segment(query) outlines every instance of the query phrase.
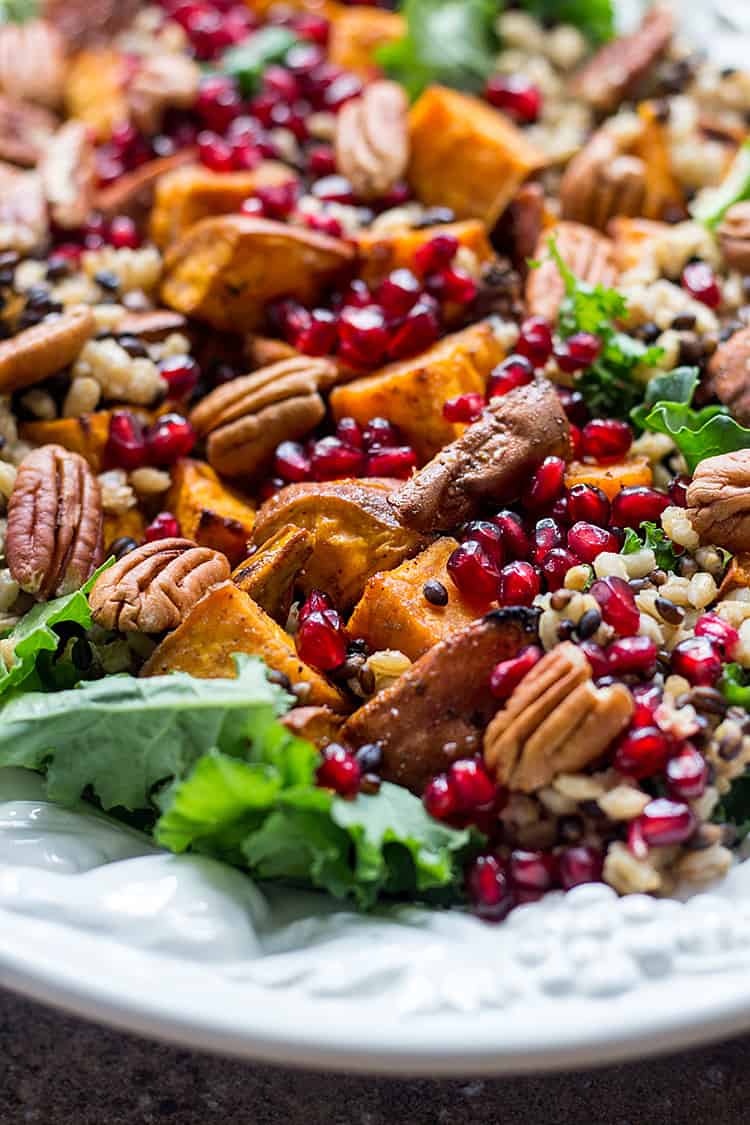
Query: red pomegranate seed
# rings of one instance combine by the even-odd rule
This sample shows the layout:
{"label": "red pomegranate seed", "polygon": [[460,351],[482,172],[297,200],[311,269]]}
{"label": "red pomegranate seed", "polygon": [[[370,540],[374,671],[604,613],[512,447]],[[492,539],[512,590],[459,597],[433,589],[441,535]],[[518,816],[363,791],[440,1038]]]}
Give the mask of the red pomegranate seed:
{"label": "red pomegranate seed", "polygon": [[311,229],[334,238],[339,238],[343,237],[343,227],[339,220],[327,214],[312,214],[306,213],[301,216],[304,224]]}
{"label": "red pomegranate seed", "polygon": [[110,419],[108,437],[105,453],[105,460],[108,465],[127,470],[132,470],[143,466],[146,462],[147,451],[141,420],[128,410],[115,410]]}
{"label": "red pomegranate seed", "polygon": [[535,316],[526,319],[521,325],[519,337],[516,346],[516,351],[527,358],[535,369],[543,367],[549,359],[552,353],[553,344],[551,327],[548,321],[542,317]]}
{"label": "red pomegranate seed", "polygon": [[493,521],[477,520],[466,523],[461,537],[464,542],[471,540],[479,543],[493,563],[499,567],[503,565],[503,541],[501,531]]}
{"label": "red pomegranate seed", "polygon": [[303,12],[295,16],[292,25],[294,30],[300,38],[309,40],[323,47],[327,45],[330,34],[331,26],[329,20],[317,14]]}
{"label": "red pomegranate seed", "polygon": [[344,73],[325,88],[323,96],[323,109],[335,113],[347,102],[360,95],[362,91],[362,82],[352,73]]}
{"label": "red pomegranate seed", "polygon": [[216,134],[209,132],[202,132],[198,138],[198,153],[201,163],[206,167],[215,172],[228,172],[233,170],[234,166],[233,154],[231,146]]}
{"label": "red pomegranate seed", "polygon": [[708,783],[709,775],[708,766],[703,756],[691,743],[687,743],[679,753],[668,762],[666,769],[666,777],[669,794],[674,800],[687,801],[697,799],[704,793]]}
{"label": "red pomegranate seed", "polygon": [[542,95],[539,87],[520,74],[507,76],[494,74],[488,81],[485,88],[485,97],[492,105],[508,114],[520,124],[530,124],[538,120],[542,107]]}
{"label": "red pomegranate seed", "polygon": [[604,620],[622,637],[635,635],[639,628],[640,616],[633,592],[625,580],[615,576],[596,580],[589,591],[598,603]]}
{"label": "red pomegranate seed", "polygon": [[240,206],[240,214],[251,217],[263,217],[265,213],[264,208],[260,200],[255,197],[251,197],[243,201]]}
{"label": "red pomegranate seed", "polygon": [[462,544],[452,552],[447,561],[447,571],[460,592],[467,600],[487,605],[497,597],[499,580],[499,570],[477,541],[469,541]]}
{"label": "red pomegranate seed", "polygon": [[[596,486],[585,484],[577,484],[570,489],[568,495],[568,514],[571,521],[575,523],[582,521],[604,528],[608,527],[610,520],[610,503],[605,493]],[[619,546],[612,549],[619,551]]]}
{"label": "red pomegranate seed", "polygon": [[189,421],[178,414],[166,414],[157,419],[146,433],[147,460],[154,465],[166,465],[171,464],[190,453],[196,441],[196,435]]}
{"label": "red pomegranate seed", "polygon": [[223,134],[237,117],[241,110],[242,103],[236,83],[231,78],[219,75],[213,75],[202,80],[198,94],[195,109],[209,130],[217,134]]}
{"label": "red pomegranate seed", "polygon": [[285,64],[296,74],[306,76],[310,75],[315,69],[325,62],[325,53],[317,44],[307,43],[294,46],[286,53]]}
{"label": "red pomegranate seed", "polygon": [[553,519],[545,518],[537,522],[532,536],[532,557],[534,562],[541,564],[550,550],[561,547],[565,540],[562,527]]}
{"label": "red pomegranate seed", "polygon": [[583,456],[583,449],[582,432],[578,426],[571,422],[569,425],[569,435],[573,459],[580,460]]}
{"label": "red pomegranate seed", "polygon": [[296,638],[297,651],[301,659],[307,664],[320,671],[327,671],[339,666],[346,658],[346,637],[340,626],[338,615],[334,610],[320,611],[316,610],[308,614],[300,623]]}
{"label": "red pomegranate seed", "polygon": [[579,426],[584,426],[589,419],[590,415],[583,396],[580,391],[575,391],[569,388],[561,386],[556,386],[555,389],[562,404],[569,421]]}
{"label": "red pomegranate seed", "polygon": [[654,775],[663,769],[672,751],[672,746],[668,737],[655,726],[645,726],[627,732],[617,745],[613,758],[613,766],[622,774],[637,779],[641,779]]}
{"label": "red pomegranate seed", "polygon": [[296,204],[298,193],[298,182],[292,179],[283,183],[274,185],[260,186],[255,189],[255,194],[263,206],[264,213],[267,217],[277,220],[283,220],[290,215]]}
{"label": "red pomegranate seed", "polygon": [[340,296],[338,303],[341,308],[350,307],[357,307],[362,308],[369,307],[373,302],[373,297],[366,283],[360,279],[354,279],[346,290]]}
{"label": "red pomegranate seed", "polygon": [[621,638],[611,643],[606,651],[606,656],[610,673],[618,676],[633,673],[646,678],[653,676],[656,667],[657,647],[652,639],[643,635],[636,635]]}
{"label": "red pomegranate seed", "polygon": [[456,794],[452,783],[447,774],[440,774],[431,779],[424,791],[422,799],[426,811],[437,820],[446,820],[455,815],[458,810]]}
{"label": "red pomegranate seed", "polygon": [[498,600],[501,606],[511,606],[516,605],[531,606],[534,599],[540,591],[540,579],[538,573],[531,563],[521,560],[517,560],[509,563],[501,569],[500,576]]}
{"label": "red pomegranate seed", "polygon": [[647,805],[637,822],[645,842],[649,846],[665,846],[681,844],[687,841],[695,830],[695,818],[690,808],[682,802],[677,802],[664,798],[656,798]]}
{"label": "red pomegranate seed", "polygon": [[364,442],[362,430],[359,424],[353,417],[345,416],[340,419],[336,426],[336,437],[346,445],[354,449],[362,450],[364,446]]}
{"label": "red pomegranate seed", "polygon": [[169,512],[164,511],[159,513],[145,529],[144,536],[146,542],[152,542],[160,539],[181,537],[181,530],[180,525],[176,517]]}
{"label": "red pomegranate seed", "polygon": [[397,269],[389,274],[378,286],[376,294],[379,303],[389,317],[401,317],[406,315],[415,304],[422,291],[420,283],[414,274],[409,269]]}
{"label": "red pomegranate seed", "polygon": [[543,656],[542,648],[532,645],[522,649],[517,656],[500,662],[494,666],[490,678],[490,689],[494,697],[501,700],[509,698],[512,693],[527,673]]}
{"label": "red pomegranate seed", "polygon": [[414,265],[418,273],[424,276],[449,266],[458,251],[459,242],[455,235],[444,233],[433,237],[417,248],[414,255]]}
{"label": "red pomegranate seed", "polygon": [[619,549],[619,542],[616,536],[610,531],[597,525],[582,521],[577,521],[569,530],[567,536],[567,546],[581,562],[592,564],[601,552],[612,552],[617,553]]}
{"label": "red pomegranate seed", "polygon": [[395,426],[385,418],[375,417],[369,420],[363,431],[363,439],[365,448],[370,452],[383,447],[393,447],[399,444],[400,436]]}
{"label": "red pomegranate seed", "polygon": [[134,221],[128,216],[115,216],[110,222],[108,236],[108,240],[112,246],[118,249],[136,249],[140,247],[141,241]]}
{"label": "red pomegranate seed", "polygon": [[456,267],[450,267],[440,272],[440,287],[443,299],[456,304],[468,305],[475,299],[478,291],[478,285],[474,278],[464,270]]}
{"label": "red pomegranate seed", "polygon": [[405,358],[425,350],[437,340],[440,334],[440,324],[434,308],[428,303],[427,297],[422,297],[412,308],[392,336],[388,348],[388,358],[394,360]]}
{"label": "red pomegranate seed", "polygon": [[525,356],[513,354],[493,369],[489,377],[487,387],[487,397],[491,398],[505,395],[517,387],[530,384],[534,378],[534,370],[530,362]]}
{"label": "red pomegranate seed", "polygon": [[497,513],[492,521],[499,527],[502,537],[505,555],[512,559],[525,559],[529,556],[530,548],[529,540],[520,518],[515,512],[504,510]]}
{"label": "red pomegranate seed", "polygon": [[335,154],[331,145],[320,144],[309,147],[306,156],[308,172],[314,177],[323,177],[334,174],[336,170],[336,163]]}
{"label": "red pomegranate seed", "polygon": [[520,887],[542,891],[550,890],[554,885],[557,872],[557,863],[553,855],[537,851],[530,851],[517,849],[511,852],[509,863],[509,872],[513,883]]}
{"label": "red pomegranate seed", "polygon": [[310,462],[312,479],[321,481],[361,476],[364,466],[364,459],[362,451],[345,444],[338,437],[330,436],[316,441],[311,448]]}
{"label": "red pomegranate seed", "polygon": [[557,547],[548,551],[541,563],[541,570],[547,584],[548,589],[551,593],[564,586],[565,578],[569,570],[578,564],[579,560],[569,549]]}
{"label": "red pomegranate seed", "polygon": [[407,479],[416,467],[416,453],[410,446],[399,446],[395,447],[380,447],[367,455],[367,477],[391,477],[399,479]]}
{"label": "red pomegranate seed", "polygon": [[280,100],[290,102],[297,100],[301,93],[299,84],[297,79],[291,71],[279,65],[271,64],[264,69],[262,84],[264,91],[274,95]]}
{"label": "red pomegranate seed", "polygon": [[614,419],[593,419],[584,426],[582,432],[583,451],[586,456],[590,457],[603,464],[613,463],[622,459],[627,453],[632,443],[632,433],[630,427],[624,422]]}
{"label": "red pomegranate seed", "polygon": [[593,679],[597,679],[609,675],[609,667],[606,654],[600,645],[590,640],[584,640],[579,646],[586,656],[591,667]]}
{"label": "red pomegranate seed", "polygon": [[569,523],[568,497],[567,494],[563,494],[555,501],[550,510],[551,517],[561,524],[565,525]]}
{"label": "red pomegranate seed", "polygon": [[509,880],[503,864],[496,856],[490,854],[477,857],[471,864],[467,872],[466,887],[470,903],[475,913],[485,921],[500,922],[507,916],[514,904]]}
{"label": "red pomegranate seed", "polygon": [[300,607],[298,615],[299,622],[304,621],[313,612],[324,613],[332,609],[332,602],[328,595],[321,591],[317,590],[312,590],[308,597]]}
{"label": "red pomegranate seed", "polygon": [[681,675],[693,686],[713,686],[718,680],[722,671],[721,657],[707,636],[696,636],[679,642],[672,653],[671,662],[672,669],[676,674]]}
{"label": "red pomegranate seed", "polygon": [[159,365],[160,374],[168,383],[170,397],[183,398],[192,393],[196,386],[200,377],[200,368],[193,358],[188,355],[181,354],[168,357],[162,360]]}
{"label": "red pomegranate seed", "polygon": [[711,309],[716,309],[722,302],[722,292],[714,272],[706,262],[696,261],[687,264],[683,271],[681,281],[682,287],[696,300],[704,304]]}
{"label": "red pomegranate seed", "polygon": [[299,482],[309,480],[311,476],[311,463],[309,457],[300,443],[289,441],[283,441],[276,449],[274,459],[274,472],[288,482]]}
{"label": "red pomegranate seed", "polygon": [[706,613],[699,617],[694,628],[694,635],[701,637],[706,637],[715,644],[726,660],[731,660],[740,639],[738,631],[726,621],[714,613]]}
{"label": "red pomegranate seed", "polygon": [[611,509],[611,519],[613,524],[618,527],[638,528],[642,522],[647,521],[658,522],[664,509],[669,506],[671,501],[667,495],[652,488],[644,486],[629,486],[621,489],[613,499]]}
{"label": "red pomegranate seed", "polygon": [[340,796],[346,798],[355,796],[359,790],[361,781],[361,768],[355,756],[341,745],[331,744],[322,751],[322,759],[316,773],[316,779],[318,786],[331,789]]}
{"label": "red pomegranate seed", "polygon": [[463,759],[453,763],[447,773],[454,790],[460,811],[468,811],[491,804],[494,800],[495,794],[495,785],[484,767],[483,763],[476,759]]}
{"label": "red pomegranate seed", "polygon": [[366,308],[345,307],[339,315],[338,324],[341,357],[356,366],[373,366],[382,360],[389,343],[388,332],[382,310],[373,306]]}
{"label": "red pomegranate seed", "polygon": [[600,338],[592,333],[580,332],[573,335],[556,347],[554,353],[556,361],[561,370],[567,373],[573,373],[591,366],[596,360],[601,352],[602,342]]}
{"label": "red pomegranate seed", "polygon": [[310,188],[311,194],[323,202],[352,205],[356,202],[351,185],[347,179],[338,175],[331,175],[315,181]]}
{"label": "red pomegranate seed", "polygon": [[559,857],[558,864],[560,882],[564,890],[569,890],[578,885],[601,881],[603,869],[603,858],[600,852],[589,846],[582,845],[566,849]]}
{"label": "red pomegranate seed", "polygon": [[443,405],[443,417],[448,421],[454,423],[465,423],[469,424],[477,420],[482,415],[486,402],[484,395],[478,392],[468,392],[445,401]]}
{"label": "red pomegranate seed", "polygon": [[668,487],[668,494],[672,504],[683,508],[687,507],[687,490],[691,482],[691,478],[683,474],[676,477],[671,480]]}
{"label": "red pomegranate seed", "polygon": [[336,344],[337,334],[337,328],[336,319],[333,313],[325,309],[315,309],[311,311],[309,323],[294,336],[294,346],[304,354],[314,356],[326,356],[333,352]]}
{"label": "red pomegranate seed", "polygon": [[563,492],[564,486],[565,463],[561,458],[554,456],[548,456],[542,463],[536,471],[529,484],[523,493],[522,502],[527,509],[535,511],[549,507]]}

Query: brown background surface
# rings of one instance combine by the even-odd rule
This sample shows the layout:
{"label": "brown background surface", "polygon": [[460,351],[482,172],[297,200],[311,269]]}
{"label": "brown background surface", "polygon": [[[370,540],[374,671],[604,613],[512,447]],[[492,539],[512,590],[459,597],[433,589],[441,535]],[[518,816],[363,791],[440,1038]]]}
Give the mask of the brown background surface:
{"label": "brown background surface", "polygon": [[750,1125],[750,1037],[674,1056],[584,1073],[485,1081],[391,1080],[298,1072],[229,1061],[105,1030],[0,991],[0,1125],[357,1125],[672,1125]]}

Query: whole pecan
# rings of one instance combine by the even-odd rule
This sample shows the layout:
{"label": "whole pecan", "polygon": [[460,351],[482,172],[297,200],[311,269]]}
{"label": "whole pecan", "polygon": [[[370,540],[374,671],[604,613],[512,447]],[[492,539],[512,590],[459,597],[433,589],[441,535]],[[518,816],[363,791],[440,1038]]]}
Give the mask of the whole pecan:
{"label": "whole pecan", "polygon": [[610,113],[633,92],[639,82],[669,46],[674,32],[674,14],[669,6],[657,3],[646,13],[640,26],[634,33],[620,37],[602,47],[579,72],[573,82],[573,92],[601,113]]}
{"label": "whole pecan", "polygon": [[33,167],[37,164],[57,127],[58,122],[54,115],[46,109],[15,98],[0,95],[0,160],[6,160],[18,165]]}
{"label": "whole pecan", "polygon": [[311,431],[323,419],[325,408],[319,391],[332,385],[337,377],[337,368],[327,360],[299,356],[272,365],[235,379],[211,392],[191,411],[190,420],[198,435],[207,435],[207,454],[209,462],[217,472],[230,476],[253,476],[267,467],[278,444],[284,440],[297,440]]}
{"label": "whole pecan", "polygon": [[732,269],[736,270],[745,275],[750,274],[750,201],[745,201],[734,205],[727,210],[717,230],[718,239],[726,264]]}
{"label": "whole pecan", "polygon": [[335,138],[337,168],[350,182],[356,194],[362,198],[376,198],[385,194],[405,173],[409,156],[409,140],[407,120],[407,99],[403,88],[396,83],[383,80],[368,85],[361,97],[348,101],[338,113]]}
{"label": "whole pecan", "polygon": [[189,109],[198,95],[201,73],[199,66],[186,55],[173,52],[143,56],[127,90],[127,99],[133,121],[144,132],[150,135],[159,131],[165,112],[169,109]]}
{"label": "whole pecan", "polygon": [[699,462],[687,491],[687,515],[703,543],[723,547],[735,553],[750,551],[750,450],[744,449],[707,458]]}
{"label": "whole pecan", "polygon": [[529,314],[541,316],[551,321],[555,321],[565,294],[565,285],[556,263],[550,256],[548,244],[550,237],[554,237],[558,252],[564,261],[577,277],[591,285],[613,286],[617,278],[617,270],[614,258],[614,243],[607,237],[591,227],[575,222],[561,221],[550,231],[543,232],[533,253],[534,258],[541,261],[541,266],[529,271],[526,286],[526,298]]}
{"label": "whole pecan", "polygon": [[48,215],[41,179],[35,171],[21,170],[13,166],[0,163],[0,250],[14,250],[26,253],[43,248],[48,235]]}
{"label": "whole pecan", "polygon": [[9,97],[55,108],[60,103],[63,94],[66,66],[66,55],[65,41],[57,28],[46,20],[36,19],[21,23],[8,22],[0,26],[0,90]]}
{"label": "whole pecan", "polygon": [[89,578],[101,560],[103,513],[99,483],[84,458],[57,445],[44,445],[28,454],[19,467],[8,507],[6,553],[9,570],[23,590],[43,600],[73,592]]}
{"label": "whole pecan", "polygon": [[621,683],[597,689],[592,683],[590,666],[584,652],[566,641],[549,652],[527,674],[514,691],[505,706],[491,721],[484,735],[484,758],[487,766],[499,783],[513,790],[530,793],[548,784],[558,774],[579,771],[599,757],[628,724],[634,708],[629,691]]}
{"label": "whole pecan", "polygon": [[92,208],[96,179],[93,145],[86,124],[75,120],[69,120],[56,132],[47,145],[39,166],[39,170],[52,217],[57,225],[65,229],[74,229],[83,225]]}
{"label": "whole pecan", "polygon": [[560,204],[563,218],[575,221],[603,230],[610,219],[617,215],[634,216],[643,214],[647,192],[646,166],[642,158],[623,153],[621,141],[606,129],[600,129],[568,165],[560,183]]}
{"label": "whole pecan", "polygon": [[157,633],[176,628],[188,611],[210,587],[228,578],[230,574],[229,562],[223,554],[210,548],[198,546],[190,540],[179,538],[167,538],[143,544],[122,558],[98,577],[90,593],[89,600],[94,620],[104,628],[112,630]]}
{"label": "whole pecan", "polygon": [[6,394],[38,383],[72,363],[95,330],[95,319],[89,306],[76,306],[59,315],[55,314],[14,336],[0,342],[0,393]]}
{"label": "whole pecan", "polygon": [[722,403],[730,407],[733,414],[742,424],[750,424],[750,327],[745,327],[736,332],[718,346],[710,360],[708,370],[711,388]]}

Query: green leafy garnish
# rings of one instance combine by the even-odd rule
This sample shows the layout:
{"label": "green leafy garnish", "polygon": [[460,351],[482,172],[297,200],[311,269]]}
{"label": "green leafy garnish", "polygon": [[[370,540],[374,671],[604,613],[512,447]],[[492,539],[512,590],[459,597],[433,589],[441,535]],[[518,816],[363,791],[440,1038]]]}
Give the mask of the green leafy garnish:
{"label": "green leafy garnish", "polygon": [[287,53],[298,41],[293,32],[282,26],[268,25],[255,32],[243,42],[227,50],[221,58],[219,65],[220,71],[236,79],[244,97],[248,97],[257,91],[264,71],[269,64],[283,61]]}
{"label": "green leafy garnish", "polygon": [[11,23],[23,24],[34,19],[39,15],[40,7],[38,0],[0,0],[0,25]]}
{"label": "green leafy garnish", "polygon": [[705,189],[696,198],[690,208],[693,217],[710,229],[714,229],[721,221],[728,209],[736,203],[750,199],[750,137],[740,146],[729,170],[721,184],[712,189]]}
{"label": "green leafy garnish", "polygon": [[[746,837],[750,832],[750,771],[734,780],[729,791],[723,796],[713,815],[713,820],[719,823],[728,823],[734,826],[740,840]],[[745,669],[735,663],[724,664],[722,677],[718,685],[729,704],[750,711],[750,677]]]}
{"label": "green leafy garnish", "polygon": [[540,20],[574,25],[592,42],[603,42],[613,38],[615,31],[615,14],[613,0],[523,0],[520,6]]}
{"label": "green leafy garnish", "polygon": [[657,567],[668,572],[675,570],[677,560],[682,553],[669,538],[661,527],[652,521],[644,521],[640,524],[641,536],[632,528],[625,529],[625,537],[621,553],[626,554],[636,553],[647,548],[653,550]]}
{"label": "green leafy garnish", "polygon": [[743,667],[736,663],[726,663],[723,669],[722,677],[719,683],[719,688],[730,705],[736,705],[750,711],[750,678]]}

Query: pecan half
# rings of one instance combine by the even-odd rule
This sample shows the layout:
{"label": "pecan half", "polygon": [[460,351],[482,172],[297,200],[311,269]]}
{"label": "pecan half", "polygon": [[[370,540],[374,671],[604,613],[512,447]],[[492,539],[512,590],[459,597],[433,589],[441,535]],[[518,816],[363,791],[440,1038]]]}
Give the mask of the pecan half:
{"label": "pecan half", "polygon": [[279,442],[302,438],[322,420],[326,409],[318,390],[331,386],[336,381],[337,369],[330,361],[300,356],[257,370],[217,388],[203,399],[190,414],[191,423],[199,435],[207,435],[207,454],[209,462],[216,471],[227,476],[256,475],[268,465]]}
{"label": "pecan half", "polygon": [[542,262],[538,268],[530,270],[526,285],[526,298],[529,314],[541,316],[551,321],[555,321],[565,294],[564,282],[555,262],[549,255],[548,240],[553,236],[562,259],[580,279],[592,285],[600,284],[610,288],[616,281],[618,273],[614,258],[614,244],[612,240],[590,227],[576,222],[560,221],[553,230],[542,234],[532,256]]}
{"label": "pecan half", "polygon": [[6,340],[0,341],[0,393],[6,394],[38,383],[72,363],[95,330],[95,317],[88,306],[76,306],[62,314],[52,316]]}
{"label": "pecan half", "polygon": [[723,547],[733,552],[750,551],[750,450],[746,449],[707,458],[697,466],[687,492],[687,515],[703,543]]}
{"label": "pecan half", "polygon": [[426,532],[450,529],[475,516],[485,501],[502,502],[516,498],[529,473],[548,455],[566,455],[569,451],[568,423],[553,385],[544,378],[493,399],[479,420],[467,428],[462,436],[445,447],[406,483],[388,498],[404,526]]}
{"label": "pecan half", "polygon": [[127,92],[127,99],[133,121],[144,132],[150,135],[159,131],[165,112],[169,109],[187,109],[192,106],[198,93],[201,74],[199,66],[186,55],[172,52],[144,56],[129,85]]}
{"label": "pecan half", "polygon": [[34,167],[41,157],[58,124],[54,115],[47,110],[15,98],[0,95],[0,159],[23,166]]}
{"label": "pecan half", "polygon": [[348,101],[338,113],[335,138],[335,150],[338,170],[349,180],[356,194],[364,199],[381,197],[404,175],[409,159],[409,139],[407,121],[408,104],[405,92],[398,83],[382,80],[369,84],[361,97]]}
{"label": "pecan half", "polygon": [[77,48],[96,42],[110,42],[115,35],[129,25],[135,16],[140,6],[140,0],[44,0],[41,7],[42,15],[57,27],[72,47]]}
{"label": "pecan half", "polygon": [[144,544],[122,558],[98,577],[90,593],[89,600],[94,620],[104,628],[126,632],[158,633],[176,628],[191,607],[214,585],[227,579],[230,573],[229,562],[223,554],[210,548],[198,546],[190,540],[179,538],[167,538]]}
{"label": "pecan half", "polygon": [[48,233],[48,215],[41,179],[35,171],[22,171],[12,166],[0,163],[0,249],[24,252],[41,249],[45,244]]}
{"label": "pecan half", "polygon": [[6,23],[0,26],[0,89],[10,97],[51,107],[57,106],[62,98],[66,70],[65,43],[58,29],[46,20],[37,19],[21,23]]}
{"label": "pecan half", "polygon": [[600,129],[568,165],[560,183],[560,204],[563,218],[576,221],[603,230],[612,216],[633,216],[644,214],[647,191],[647,169],[642,158],[622,153],[620,140],[606,129]]}
{"label": "pecan half", "polygon": [[57,445],[45,445],[29,453],[19,467],[8,507],[6,553],[9,570],[22,589],[41,600],[70,593],[79,588],[92,574],[102,557],[103,508],[99,483],[84,458]]}
{"label": "pecan half", "polygon": [[729,407],[736,418],[744,424],[750,423],[750,326],[736,332],[727,340],[720,344],[709,362],[708,370],[711,387],[720,401]]}
{"label": "pecan half", "polygon": [[558,773],[577,772],[599,757],[628,724],[634,708],[632,697],[623,684],[596,689],[591,680],[591,669],[585,654],[567,641],[546,654],[518,685],[505,706],[491,721],[484,735],[484,761],[499,783],[513,790],[530,793],[548,784]]}
{"label": "pecan half", "polygon": [[117,323],[116,330],[118,336],[129,335],[151,342],[161,341],[172,333],[184,332],[187,326],[186,318],[181,314],[168,309],[158,308],[141,312],[131,312],[127,314]]}
{"label": "pecan half", "polygon": [[646,13],[640,26],[634,33],[620,37],[601,48],[579,72],[573,82],[573,93],[602,113],[609,113],[616,109],[635,89],[640,81],[669,46],[674,32],[674,16],[670,7],[658,3]]}
{"label": "pecan half", "polygon": [[57,225],[65,229],[74,229],[83,225],[91,210],[94,194],[96,174],[94,159],[94,148],[86,125],[76,120],[69,120],[56,132],[47,145],[39,166],[39,170],[52,217]]}
{"label": "pecan half", "polygon": [[717,229],[717,234],[721,250],[725,261],[728,267],[746,275],[750,274],[750,201],[745,201],[734,205],[728,209]]}

